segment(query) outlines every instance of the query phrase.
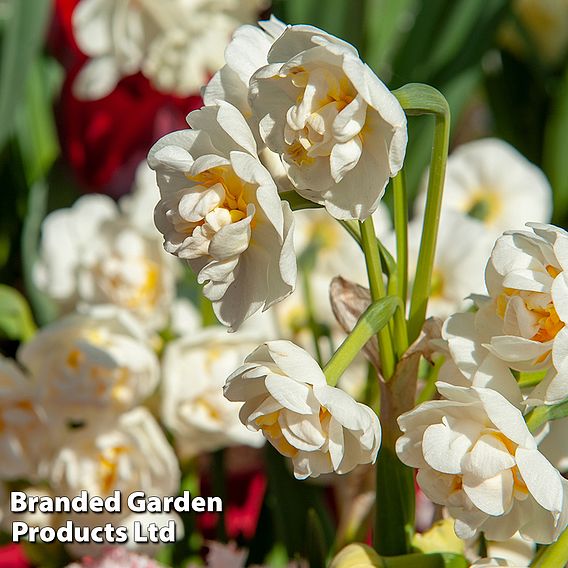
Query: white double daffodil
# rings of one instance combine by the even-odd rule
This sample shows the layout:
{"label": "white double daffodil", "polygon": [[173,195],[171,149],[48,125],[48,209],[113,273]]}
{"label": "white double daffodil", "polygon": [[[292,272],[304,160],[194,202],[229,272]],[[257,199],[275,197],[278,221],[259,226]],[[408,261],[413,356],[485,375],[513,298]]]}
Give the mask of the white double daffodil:
{"label": "white double daffodil", "polygon": [[159,140],[149,153],[149,165],[156,170],[161,197],[155,212],[155,224],[164,236],[166,251],[186,260],[198,276],[198,281],[205,284],[203,294],[212,301],[217,318],[224,324],[235,330],[250,316],[262,308],[266,309],[292,292],[296,279],[296,262],[292,240],[293,217],[289,204],[280,200],[274,181],[257,157],[257,146],[247,123],[237,109],[228,103],[219,100],[219,105],[203,108],[188,115],[188,123],[193,129],[170,134]]}
{"label": "white double daffodil", "polygon": [[[42,472],[55,494],[73,497],[85,489],[90,497],[97,496],[104,498],[119,491],[120,511],[113,513],[105,511],[101,513],[72,513],[64,517],[81,526],[102,526],[107,522],[123,526],[132,534],[134,522],[139,522],[138,530],[140,534],[146,534],[149,523],[154,523],[160,528],[172,520],[176,525],[176,535],[179,539],[184,535],[181,520],[175,512],[150,513],[132,512],[127,505],[127,498],[134,492],[142,492],[147,496],[165,497],[178,494],[180,484],[180,468],[174,452],[162,430],[150,412],[145,407],[139,407],[120,415],[116,422],[106,425],[106,429],[81,428],[69,433],[53,455],[42,464]],[[67,545],[69,552],[76,557],[96,557],[109,549],[109,542],[103,541],[76,541]],[[156,544],[140,541],[127,544],[129,548],[155,548]]]}
{"label": "white double daffodil", "polygon": [[477,370],[489,354],[502,360],[512,369],[525,372],[545,371],[546,375],[528,396],[527,402],[553,404],[568,397],[568,331],[564,325],[568,320],[568,274],[564,271],[568,266],[568,233],[554,226],[530,223],[530,231],[509,231],[497,240],[486,270],[486,282],[489,298],[476,297],[479,308],[477,314],[456,314],[447,321],[443,332],[453,359],[460,369],[468,377]]}
{"label": "white double daffodil", "polygon": [[377,207],[388,182],[402,167],[407,142],[406,117],[398,101],[360,58],[354,47],[314,27],[297,25],[289,27],[275,40],[267,54],[268,64],[255,71],[250,80],[248,101],[259,127],[260,136],[270,150],[280,155],[288,177],[299,194],[310,200],[324,205],[332,216],[340,219],[368,217]]}
{"label": "white double daffodil", "polygon": [[159,379],[159,367],[156,355],[148,345],[143,331],[131,317],[110,307],[100,307],[85,314],[72,314],[45,327],[18,350],[18,359],[29,372],[37,392],[50,415],[54,431],[59,420],[63,427],[75,424],[97,426],[103,423],[102,418],[109,420],[147,398],[156,387]]}
{"label": "white double daffodil", "polygon": [[480,387],[460,387],[443,383],[436,383],[443,399],[424,403],[399,417],[398,421],[403,435],[397,442],[396,449],[398,456],[405,464],[418,469],[417,481],[427,497],[436,503],[446,506],[451,516],[456,520],[455,529],[459,537],[465,539],[471,538],[481,532],[490,540],[506,540],[519,531],[522,536],[540,543],[549,543],[555,540],[568,524],[568,483],[538,450],[536,441],[528,429],[521,412],[496,390]]}
{"label": "white double daffodil", "polygon": [[132,193],[123,197],[117,205],[110,197],[103,195],[88,195],[80,197],[70,208],[59,209],[49,214],[43,222],[39,256],[34,267],[34,283],[56,304],[60,316],[79,307],[109,304],[128,311],[149,331],[158,331],[167,325],[175,295],[176,271],[175,261],[163,251],[159,232],[152,225],[151,208],[158,202],[159,194],[153,173],[144,162],[138,169],[135,186]]}
{"label": "white double daffodil", "polygon": [[224,390],[225,396],[232,401],[245,403],[240,412],[241,421],[251,430],[261,431],[270,443],[282,454],[292,459],[295,476],[299,479],[314,477],[330,472],[347,473],[360,464],[375,463],[381,440],[380,423],[375,413],[366,405],[357,402],[342,390],[328,385],[321,369],[308,353],[291,342],[281,340],[268,342],[260,346],[245,359],[245,364],[234,372],[227,380]]}

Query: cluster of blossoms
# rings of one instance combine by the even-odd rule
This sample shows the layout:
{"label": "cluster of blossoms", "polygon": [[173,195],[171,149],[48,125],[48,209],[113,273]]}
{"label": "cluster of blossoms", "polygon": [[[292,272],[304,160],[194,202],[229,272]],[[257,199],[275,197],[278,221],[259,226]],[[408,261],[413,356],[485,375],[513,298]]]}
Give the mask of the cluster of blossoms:
{"label": "cluster of blossoms", "polygon": [[[296,259],[292,246],[293,216],[288,203],[294,194],[323,207],[338,220],[363,220],[376,212],[388,180],[400,170],[406,149],[406,120],[398,101],[361,61],[352,47],[310,26],[283,26],[275,19],[239,29],[226,51],[226,64],[203,90],[205,107],[187,116],[192,130],[172,133],[158,142],[150,152],[149,163],[156,170],[161,199],[155,210],[156,225],[165,238],[165,250],[189,262],[221,322],[236,331],[248,317],[285,299],[295,287]],[[443,328],[445,363],[437,389],[443,399],[421,405],[398,419],[403,434],[396,446],[401,461],[419,470],[418,481],[429,499],[446,506],[461,538],[472,538],[482,532],[490,539],[505,540],[518,533],[541,544],[554,541],[567,524],[568,506],[564,478],[538,449],[538,440],[528,428],[522,412],[534,404],[559,402],[568,395],[563,389],[562,356],[563,321],[562,230],[535,224],[533,237],[519,230],[498,238],[487,271],[486,283],[470,279],[481,274],[495,238],[506,228],[519,229],[526,220],[549,221],[551,210],[550,188],[544,174],[502,141],[487,139],[461,147],[450,159],[446,176],[447,199],[442,216],[440,245],[434,271],[432,313],[446,316],[467,306],[463,298],[473,291],[478,312],[452,315]],[[279,452],[291,458],[298,479],[330,472],[345,473],[376,458],[380,442],[380,427],[375,412],[339,389],[329,386],[321,369],[304,350],[285,340],[262,344],[229,378],[224,389],[227,399],[244,403],[239,418],[250,430],[260,431]],[[512,372],[543,371],[548,372],[529,395],[522,392]],[[419,197],[410,236],[423,224],[425,198]],[[312,246],[319,252],[325,250],[327,230],[321,227]],[[385,242],[389,241],[388,228],[382,226]],[[486,285],[490,298],[481,298]],[[418,252],[412,236],[410,250]]]}
{"label": "cluster of blossoms", "polygon": [[81,0],[73,13],[73,26],[75,39],[79,47],[90,59],[76,78],[74,88],[79,97],[93,99],[104,97],[111,92],[122,77],[141,72],[160,90],[182,96],[194,94],[223,63],[223,53],[225,45],[233,31],[242,23],[255,20],[259,12],[266,7],[264,0],[249,0],[237,3],[232,0],[187,2],[183,0],[167,0],[159,5],[150,0]]}
{"label": "cluster of blossoms", "polygon": [[[155,210],[155,224],[164,236],[165,250],[188,261],[220,321],[235,331],[258,310],[265,310],[289,296],[296,286],[296,257],[293,245],[294,217],[283,192],[289,191],[325,208],[336,219],[364,219],[376,212],[388,181],[401,169],[406,143],[406,118],[397,100],[361,60],[353,47],[310,26],[286,26],[274,18],[257,26],[240,27],[226,51],[226,64],[203,90],[204,107],[187,115],[191,129],[166,135],[150,150],[149,165],[156,170],[161,198]],[[282,454],[291,457],[298,479],[330,472],[346,473],[359,464],[375,462],[380,442],[380,427],[376,413],[338,388],[329,386],[321,369],[306,351],[289,342],[268,342],[246,357],[245,364],[229,377],[224,394],[231,401],[245,403],[239,417],[249,429],[261,432]],[[317,238],[325,234],[316,223]],[[323,241],[314,256],[327,245]]]}
{"label": "cluster of blossoms", "polygon": [[524,419],[532,407],[560,403],[568,398],[563,344],[566,318],[564,307],[567,297],[564,270],[564,250],[568,242],[568,233],[551,225],[528,223],[528,230],[507,231],[497,239],[485,271],[488,295],[475,295],[475,312],[453,314],[445,322],[442,333],[445,361],[440,371],[438,389],[442,400],[425,403],[398,419],[404,435],[398,440],[397,450],[401,461],[418,469],[418,482],[429,498],[445,506],[456,521],[456,533],[465,540],[483,532],[487,539],[507,540],[518,531],[527,539],[542,543],[552,543],[568,524],[568,484],[546,457],[560,465],[565,455],[545,443],[538,447],[547,431],[531,433]]}

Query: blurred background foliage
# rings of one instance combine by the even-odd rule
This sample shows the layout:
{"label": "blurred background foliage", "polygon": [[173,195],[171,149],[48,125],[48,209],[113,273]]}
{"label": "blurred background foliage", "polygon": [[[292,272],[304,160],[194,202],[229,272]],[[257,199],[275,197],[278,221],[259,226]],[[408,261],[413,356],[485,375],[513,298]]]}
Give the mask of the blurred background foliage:
{"label": "blurred background foliage", "polygon": [[[565,156],[568,145],[568,75],[565,49],[568,37],[568,21],[547,22],[534,6],[540,4],[552,14],[565,0],[330,0],[323,4],[318,0],[274,0],[271,12],[285,22],[313,24],[354,44],[371,67],[393,89],[409,82],[425,82],[438,88],[448,99],[452,110],[452,145],[490,134],[505,139],[546,172],[555,190],[555,223],[564,224],[568,216],[568,160]],[[1,0],[0,5],[1,46],[0,61],[0,180],[3,196],[0,212],[0,280],[20,287],[25,285],[39,321],[48,319],[49,308],[35,298],[27,272],[33,259],[39,224],[47,211],[69,203],[82,190],[61,157],[54,110],[60,95],[64,71],[50,54],[47,40],[54,7],[46,0]],[[429,156],[432,125],[428,118],[411,118],[410,123],[407,175],[411,195],[415,194]],[[543,47],[541,35],[548,24],[557,46],[555,54]]]}

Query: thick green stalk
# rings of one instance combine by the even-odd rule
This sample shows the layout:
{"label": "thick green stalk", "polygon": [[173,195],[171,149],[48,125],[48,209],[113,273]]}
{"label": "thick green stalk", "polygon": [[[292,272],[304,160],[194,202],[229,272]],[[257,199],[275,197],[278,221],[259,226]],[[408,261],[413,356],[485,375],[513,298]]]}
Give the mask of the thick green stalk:
{"label": "thick green stalk", "polygon": [[[393,257],[378,238],[376,241],[379,249],[380,256],[383,273],[389,278],[389,282],[396,274],[396,263]],[[359,224],[357,221],[351,220],[340,220],[339,222],[346,231],[356,242],[363,251],[363,248],[360,231]]]}
{"label": "thick green stalk", "polygon": [[400,303],[399,298],[388,296],[372,304],[361,316],[353,329],[348,336],[337,350],[323,369],[329,386],[335,386],[338,380],[357,355],[369,340],[382,329],[384,329],[396,311],[400,311]]}
{"label": "thick green stalk", "polygon": [[435,118],[435,129],[429,176],[425,215],[418,260],[411,298],[409,318],[409,342],[412,343],[418,336],[425,320],[430,290],[436,247],[449,142],[450,114],[448,103],[441,93],[432,87],[419,84],[409,84],[393,92],[401,104],[407,115],[433,114]]}
{"label": "thick green stalk", "polygon": [[404,308],[403,313],[406,313],[406,308],[408,277],[408,201],[404,171],[405,170],[401,170],[398,175],[392,179],[394,198],[394,221],[396,237],[396,250],[397,282],[398,294],[401,299]]}
{"label": "thick green stalk", "polygon": [[[370,215],[366,220],[360,223],[360,227],[362,243],[366,263],[369,282],[372,301],[376,302],[385,297],[386,293],[383,277],[381,262],[379,254],[373,220]],[[389,328],[382,328],[378,335],[381,369],[384,378],[387,380],[393,375],[395,368],[395,354]]]}

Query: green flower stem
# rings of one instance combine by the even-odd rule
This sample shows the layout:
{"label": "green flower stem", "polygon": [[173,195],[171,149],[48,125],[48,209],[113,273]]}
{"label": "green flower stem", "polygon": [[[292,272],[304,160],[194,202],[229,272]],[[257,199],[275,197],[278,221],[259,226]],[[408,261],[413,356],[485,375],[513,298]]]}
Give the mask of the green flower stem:
{"label": "green flower stem", "polygon": [[371,304],[361,316],[353,329],[328,362],[323,369],[327,382],[331,386],[335,386],[341,376],[368,341],[376,334],[386,326],[396,311],[400,311],[401,306],[400,301],[397,297],[387,296],[378,301]]}
{"label": "green flower stem", "polygon": [[[377,245],[379,249],[382,271],[390,280],[396,273],[396,262],[390,253],[378,238],[377,241]],[[351,237],[355,240],[363,251],[363,246],[361,237],[361,233],[357,221],[351,220],[343,220],[338,221]]]}
{"label": "green flower stem", "polygon": [[568,529],[565,529],[557,540],[546,548],[543,553],[538,555],[531,564],[531,568],[559,568],[565,566],[568,562]]}
{"label": "green flower stem", "polygon": [[418,337],[425,320],[431,283],[440,215],[449,141],[450,119],[450,111],[447,101],[441,93],[429,85],[409,84],[393,92],[408,116],[431,114],[435,115],[435,124],[434,139],[431,159],[425,215],[418,261],[411,298],[409,317],[409,342],[413,342]]}
{"label": "green flower stem", "polygon": [[[383,274],[376,237],[373,220],[370,215],[365,221],[359,223],[360,227],[362,243],[366,263],[372,301],[376,302],[387,296],[383,278]],[[386,380],[390,379],[394,373],[395,367],[395,354],[389,328],[385,328],[380,331],[378,335],[381,369],[383,376]]]}
{"label": "green flower stem", "polygon": [[535,408],[525,416],[525,420],[530,431],[534,433],[544,424],[549,421],[564,418],[568,416],[568,399],[555,405],[547,406],[540,406]]}
{"label": "green flower stem", "polygon": [[392,179],[394,198],[394,221],[396,237],[396,255],[397,277],[397,290],[402,302],[404,313],[406,309],[407,290],[408,276],[408,200],[404,170],[401,170],[398,175]]}

